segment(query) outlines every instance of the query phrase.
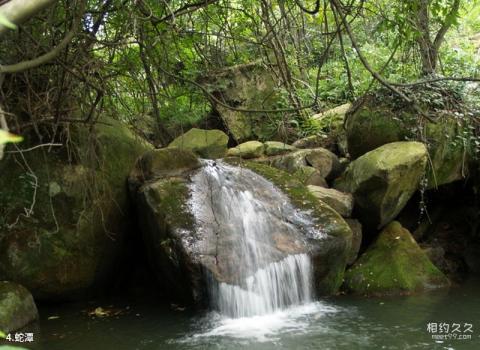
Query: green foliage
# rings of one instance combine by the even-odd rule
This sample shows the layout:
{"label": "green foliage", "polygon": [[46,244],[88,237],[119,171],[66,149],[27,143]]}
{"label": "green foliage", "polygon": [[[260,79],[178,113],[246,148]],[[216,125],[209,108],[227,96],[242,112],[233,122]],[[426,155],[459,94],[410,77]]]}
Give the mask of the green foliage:
{"label": "green foliage", "polygon": [[[260,113],[252,119],[258,124],[251,127],[262,129],[265,140],[275,134],[289,137],[320,132],[323,128],[306,120],[308,115],[355,99],[367,92],[379,87],[358,57],[345,30],[341,31],[343,46],[335,35],[335,23],[340,20],[329,6],[321,6],[318,14],[310,15],[303,12],[294,1],[269,0],[264,7],[254,0],[220,0],[199,8],[171,17],[171,12],[190,4],[183,0],[164,2],[145,0],[138,6],[128,3],[118,4],[113,12],[109,10],[92,43],[86,44],[82,36],[76,37],[60,62],[72,64],[67,73],[58,64],[42,67],[23,79],[18,77],[4,83],[9,89],[21,91],[26,85],[32,88],[28,92],[12,93],[15,98],[7,103],[7,110],[45,120],[53,116],[68,119],[77,119],[87,116],[98,93],[91,86],[101,87],[104,93],[102,101],[94,107],[102,112],[127,123],[153,141],[162,132],[167,135],[166,143],[183,131],[192,127],[209,127],[212,107],[210,94],[221,90],[228,81],[211,86],[201,78],[224,68],[258,61],[269,67],[276,79],[272,93],[281,96],[271,108],[282,109],[312,105],[312,109],[299,112]],[[418,79],[420,68],[417,40],[420,34],[413,22],[420,1],[398,1],[377,0],[364,2],[353,1],[346,16],[363,54],[374,70],[390,81],[406,82]],[[479,62],[478,43],[468,39],[480,30],[480,1],[463,1],[459,11],[451,11],[455,0],[430,0],[430,28],[433,36],[445,22],[452,25],[441,48],[439,73],[448,76],[479,76]],[[53,7],[49,19],[36,18],[24,27],[29,36],[9,35],[0,52],[4,64],[37,57],[65,37],[65,19],[73,13],[68,1]],[[90,12],[82,21],[87,31],[102,13],[103,2],[89,0],[87,6]],[[335,38],[319,72],[319,65],[331,38]],[[264,107],[259,99],[251,108],[260,110]],[[204,86],[204,92],[195,83]],[[39,44],[33,47],[32,39]]]}

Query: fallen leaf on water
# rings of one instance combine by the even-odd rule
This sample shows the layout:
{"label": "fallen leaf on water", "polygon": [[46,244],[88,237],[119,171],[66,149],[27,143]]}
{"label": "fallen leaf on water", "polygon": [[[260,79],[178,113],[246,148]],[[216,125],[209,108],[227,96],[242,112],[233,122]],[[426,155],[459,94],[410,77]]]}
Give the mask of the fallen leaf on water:
{"label": "fallen leaf on water", "polygon": [[178,306],[180,305],[175,304],[171,304],[171,308],[176,311],[183,311],[187,308],[183,307]]}
{"label": "fallen leaf on water", "polygon": [[53,320],[61,318],[59,316],[53,315],[55,316],[50,316],[46,319],[49,320]]}
{"label": "fallen leaf on water", "polygon": [[121,309],[112,307],[114,306],[110,306],[106,308],[100,307],[96,307],[95,309],[85,312],[89,315],[87,316],[103,318],[104,317],[109,317],[121,315],[125,313],[127,309],[125,310]]}

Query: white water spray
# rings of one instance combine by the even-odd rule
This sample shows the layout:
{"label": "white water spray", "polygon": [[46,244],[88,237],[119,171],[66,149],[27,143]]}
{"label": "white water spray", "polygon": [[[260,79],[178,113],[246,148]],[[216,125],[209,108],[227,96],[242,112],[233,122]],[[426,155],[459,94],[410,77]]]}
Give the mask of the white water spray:
{"label": "white water spray", "polygon": [[[305,232],[313,233],[316,229],[308,217],[292,207],[287,196],[280,191],[272,184],[254,172],[218,162],[208,161],[204,167],[194,176],[191,188],[192,194],[190,204],[201,233],[210,237],[210,243],[205,251],[214,256],[215,261],[214,282],[210,285],[213,305],[223,315],[234,318],[271,314],[289,307],[310,302],[312,297],[312,270],[310,258],[306,253]],[[315,233],[316,236],[321,235],[320,231]]]}

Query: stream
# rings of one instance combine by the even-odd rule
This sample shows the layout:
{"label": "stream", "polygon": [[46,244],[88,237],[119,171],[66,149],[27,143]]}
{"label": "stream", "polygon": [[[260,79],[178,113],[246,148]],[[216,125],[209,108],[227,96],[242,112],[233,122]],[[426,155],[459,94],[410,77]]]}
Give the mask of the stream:
{"label": "stream", "polygon": [[208,265],[211,278],[208,282],[211,306],[207,311],[196,311],[162,303],[165,299],[155,295],[139,299],[126,297],[80,304],[44,305],[40,307],[41,321],[26,328],[34,335],[34,342],[26,344],[32,350],[92,350],[237,349],[261,350],[280,349],[479,349],[480,309],[477,304],[480,293],[480,280],[471,280],[461,286],[412,296],[373,298],[343,296],[314,298],[312,266],[310,257],[306,252],[306,233],[322,240],[322,232],[316,232],[316,228],[305,213],[294,210],[286,196],[265,179],[252,172],[209,160],[193,178],[189,205],[195,217],[197,229],[206,240],[192,245]]}
{"label": "stream", "polygon": [[[88,303],[40,307],[40,322],[27,328],[34,333],[35,341],[28,347],[33,350],[83,350],[87,349],[116,350],[213,349],[243,349],[256,350],[281,349],[479,349],[480,309],[477,304],[480,293],[480,280],[470,280],[462,286],[440,291],[411,296],[384,298],[356,298],[349,296],[340,296],[283,310],[269,315],[230,319],[213,312],[203,313],[186,310],[176,310],[153,299],[140,301],[126,298]],[[462,324],[472,324],[473,333],[462,332],[458,334],[471,335],[471,339],[434,340],[427,329],[428,323]],[[108,317],[89,316],[83,311],[100,306],[107,307],[112,304],[124,312],[120,315]]]}

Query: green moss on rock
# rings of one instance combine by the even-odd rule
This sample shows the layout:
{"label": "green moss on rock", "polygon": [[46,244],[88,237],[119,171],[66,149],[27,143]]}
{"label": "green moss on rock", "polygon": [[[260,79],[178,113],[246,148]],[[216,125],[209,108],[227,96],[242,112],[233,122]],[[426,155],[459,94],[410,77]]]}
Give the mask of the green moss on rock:
{"label": "green moss on rock", "polygon": [[302,184],[307,185],[313,185],[317,186],[328,187],[328,185],[326,181],[319,170],[313,167],[309,166],[303,166],[293,173],[293,177],[299,180]]}
{"label": "green moss on rock", "polygon": [[342,177],[336,180],[335,187],[341,191],[353,193],[355,201],[355,208],[363,223],[373,228],[381,228],[397,216],[417,189],[424,174],[427,161],[427,154],[426,147],[420,142],[394,142],[382,146],[365,154],[348,165]]}
{"label": "green moss on rock", "polygon": [[21,328],[38,318],[38,312],[32,296],[29,291],[22,286],[11,282],[4,281],[0,281],[0,331],[7,333]]}
{"label": "green moss on rock", "polygon": [[[434,118],[434,122],[426,120],[422,122],[422,117],[409,107],[396,107],[386,100],[382,100],[381,96],[368,95],[358,102],[356,107],[347,114],[346,130],[349,153],[354,159],[385,144],[399,141],[412,140],[423,142],[428,146],[429,156],[431,160],[428,165],[427,172],[428,188],[432,188],[465,178],[467,174],[467,164],[469,160],[469,153],[467,149],[459,138],[463,137],[461,124],[454,112],[448,111],[451,113],[428,111]],[[420,133],[418,128],[421,124],[425,125]]]}
{"label": "green moss on rock", "polygon": [[261,157],[264,153],[264,144],[258,141],[247,141],[233,148],[229,149],[227,155],[233,157],[240,157],[246,159],[256,158]]}
{"label": "green moss on rock", "polygon": [[365,295],[378,295],[405,294],[442,287],[449,286],[449,280],[431,262],[415,241],[409,232],[397,222],[392,222],[382,231],[376,240],[345,274],[345,288],[349,293]]}
{"label": "green moss on rock", "polygon": [[195,228],[195,220],[188,207],[189,190],[188,185],[188,180],[182,177],[171,177],[144,184],[136,191],[136,200],[139,222],[148,258],[153,271],[164,292],[173,300],[187,304],[199,304],[205,297],[197,294],[203,290],[200,267],[191,250],[193,242],[198,241],[197,232]]}
{"label": "green moss on rock", "polygon": [[296,148],[296,147],[286,144],[282,142],[274,141],[267,141],[264,143],[265,147],[265,154],[268,156],[273,156],[291,152],[297,149]]}
{"label": "green moss on rock", "polygon": [[142,155],[137,161],[129,177],[129,181],[130,189],[133,190],[145,182],[160,178],[172,176],[178,176],[201,166],[199,159],[192,151],[184,149],[174,148],[164,148],[151,150]]}
{"label": "green moss on rock", "polygon": [[316,198],[303,184],[290,174],[267,165],[251,161],[241,161],[234,159],[228,159],[227,162],[234,165],[243,166],[255,172],[264,177],[288,195],[294,206],[302,210],[309,212],[321,230],[325,233],[325,237],[318,239],[312,239],[311,245],[313,250],[312,254],[316,287],[317,292],[321,295],[334,294],[341,285],[346,264],[347,256],[350,249],[352,234],[351,229],[341,216],[330,207]]}
{"label": "green moss on rock", "polygon": [[227,152],[228,137],[222,130],[204,130],[195,128],[189,129],[189,131],[173,140],[168,146],[170,148],[177,148],[191,151],[203,158],[209,159],[222,158]]}
{"label": "green moss on rock", "polygon": [[409,136],[413,136],[404,124],[406,120],[410,121],[414,116],[407,114],[399,118],[396,113],[382,106],[361,105],[363,106],[357,110],[354,110],[354,114],[348,115],[346,127],[348,150],[350,156],[354,159],[385,144],[399,141],[403,141]]}
{"label": "green moss on rock", "polygon": [[38,299],[71,299],[82,295],[93,286],[105,283],[122,245],[123,239],[130,219],[127,215],[128,198],[126,178],[137,157],[150,147],[138,139],[121,123],[111,120],[105,120],[90,131],[72,128],[71,135],[75,159],[70,160],[65,148],[47,154],[40,149],[24,154],[25,160],[12,154],[0,164],[2,175],[0,182],[2,190],[0,194],[0,216],[3,220],[0,224],[0,277],[24,284]]}

